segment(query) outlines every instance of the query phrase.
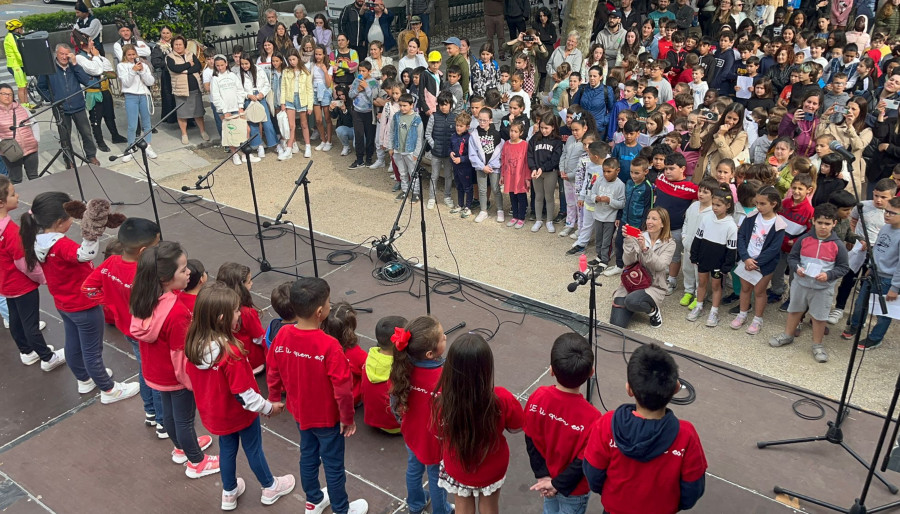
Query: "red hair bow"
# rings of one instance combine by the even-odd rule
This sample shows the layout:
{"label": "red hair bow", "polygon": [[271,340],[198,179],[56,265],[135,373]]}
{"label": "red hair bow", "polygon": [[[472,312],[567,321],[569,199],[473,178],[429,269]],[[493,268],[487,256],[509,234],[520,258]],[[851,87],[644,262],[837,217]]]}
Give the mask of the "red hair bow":
{"label": "red hair bow", "polygon": [[391,339],[398,351],[402,351],[405,350],[411,337],[411,333],[407,330],[403,328],[399,327],[395,327],[394,334]]}

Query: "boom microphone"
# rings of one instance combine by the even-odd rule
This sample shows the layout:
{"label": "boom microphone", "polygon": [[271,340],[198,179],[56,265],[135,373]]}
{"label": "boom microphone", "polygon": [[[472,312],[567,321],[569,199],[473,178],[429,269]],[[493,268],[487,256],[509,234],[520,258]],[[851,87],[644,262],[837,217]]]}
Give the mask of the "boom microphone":
{"label": "boom microphone", "polygon": [[834,152],[838,154],[846,160],[850,162],[854,162],[857,158],[838,141],[836,140],[829,143],[829,148]]}

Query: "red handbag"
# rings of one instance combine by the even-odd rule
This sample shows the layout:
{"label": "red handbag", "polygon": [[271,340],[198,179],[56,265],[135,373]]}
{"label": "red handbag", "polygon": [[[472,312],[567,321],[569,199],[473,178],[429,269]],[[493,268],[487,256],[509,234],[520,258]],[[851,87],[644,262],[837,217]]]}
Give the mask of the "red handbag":
{"label": "red handbag", "polygon": [[649,288],[652,284],[652,277],[649,271],[638,261],[625,267],[621,275],[621,283],[628,293]]}

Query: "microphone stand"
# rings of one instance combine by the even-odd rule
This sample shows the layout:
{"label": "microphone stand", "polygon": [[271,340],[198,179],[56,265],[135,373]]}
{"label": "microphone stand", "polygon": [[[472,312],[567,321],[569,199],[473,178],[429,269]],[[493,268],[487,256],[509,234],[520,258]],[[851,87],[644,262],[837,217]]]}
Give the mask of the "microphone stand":
{"label": "microphone stand", "polygon": [[[149,130],[142,134],[130,146],[125,149],[124,155],[130,155],[133,151],[135,147],[141,150],[143,164],[150,193],[150,197],[155,220],[160,234],[160,240],[163,239],[157,205],[155,198],[155,194],[149,168],[149,163],[146,149],[149,145],[145,138],[164,120],[170,114],[178,109],[180,106],[179,104],[166,115],[162,117],[160,121],[153,125]],[[115,161],[119,156],[109,156],[110,161]]]}
{"label": "microphone stand", "polygon": [[[857,453],[843,440],[842,424],[849,416],[848,395],[859,343],[868,315],[869,297],[863,301],[860,322],[856,329],[845,376],[844,383],[835,419],[827,422],[828,428],[825,435],[774,441],[763,441],[756,443],[759,449],[771,446],[823,441],[839,445],[864,467],[870,471],[861,498],[863,502],[873,475],[893,494],[897,494],[898,488],[891,483],[880,473],[875,472],[881,445],[887,428],[886,423],[873,460],[870,464]],[[866,262],[869,267],[869,273],[858,280],[869,281],[870,293],[877,296],[883,313],[888,311],[878,278],[877,267],[872,251],[872,247],[863,213],[863,205],[860,199],[858,185],[852,170],[850,176],[857,202],[857,210],[866,247]],[[773,491],[777,494],[785,494],[838,512],[860,514],[865,514],[865,507],[861,504],[853,509],[846,509],[818,499],[775,486]],[[848,159],[853,156],[840,154],[852,165],[853,159]],[[890,413],[887,418],[887,423],[892,419]],[[891,506],[900,505],[899,501]]]}
{"label": "microphone stand", "polygon": [[[314,277],[319,278],[316,255],[316,249],[312,221],[310,199],[308,189],[309,180],[307,176],[313,162],[311,159],[296,181],[293,189],[279,213],[273,222],[263,222],[262,227],[266,229],[283,224],[291,223],[293,225],[290,221],[282,221],[282,216],[288,213],[287,209],[293,198],[301,185],[303,186],[307,217],[308,228],[314,272]],[[260,232],[259,237],[262,243],[262,236]]]}
{"label": "microphone stand", "polygon": [[261,257],[255,260],[259,263],[259,271],[251,278],[254,278],[265,272],[276,272],[292,276],[290,273],[282,270],[274,269],[266,258],[264,238],[262,232],[262,224],[260,218],[258,203],[251,161],[249,157],[252,150],[250,147],[250,139],[242,144],[239,150],[242,150],[247,157],[246,161],[254,209],[255,219],[257,230],[257,236],[260,246]]}
{"label": "microphone stand", "polygon": [[[596,288],[603,285],[597,282],[597,276],[595,267],[589,266],[585,272],[577,271],[573,273],[573,279],[576,281],[572,283],[567,288],[569,292],[575,292],[578,286],[588,283],[590,284],[588,308],[588,333],[587,340],[594,354],[594,362],[595,370],[598,360],[598,346],[596,342],[597,309],[596,298]],[[599,389],[599,385],[596,372],[587,382],[585,398],[590,404],[592,400],[594,388]]]}
{"label": "microphone stand", "polygon": [[199,185],[204,181],[208,181],[209,177],[226,163],[229,162],[236,153],[240,152],[249,145],[249,140],[242,144],[233,152],[228,155],[225,159],[204,175],[200,175],[194,185],[195,186],[182,186],[181,188],[182,192],[193,190],[211,189],[210,185],[203,186]]}
{"label": "microphone stand", "polygon": [[425,143],[416,162],[414,177],[418,177],[418,185],[421,220],[421,229],[424,273],[426,306],[426,314],[431,315],[430,285],[427,246],[426,227],[425,206],[423,190],[423,178],[427,176],[430,182],[430,175],[421,165],[421,161],[424,155]]}
{"label": "microphone stand", "polygon": [[[67,127],[64,136],[69,145],[62,144],[53,157],[44,168],[39,175],[40,177],[49,172],[49,168],[61,154],[71,162],[74,172],[81,199],[84,201],[85,197],[78,167],[75,157],[81,158],[82,162],[88,163],[88,159],[75,152],[72,144],[71,135],[71,122]],[[53,120],[57,127],[62,126],[62,118],[65,114],[60,111],[59,106],[67,100],[79,94],[84,94],[85,87],[93,87],[98,85],[103,80],[96,80],[96,81],[61,99],[53,101],[50,105],[32,114],[18,124],[20,128],[23,124],[45,112],[52,109]],[[68,155],[64,155],[66,150],[68,150]],[[52,96],[52,87],[50,90]]]}

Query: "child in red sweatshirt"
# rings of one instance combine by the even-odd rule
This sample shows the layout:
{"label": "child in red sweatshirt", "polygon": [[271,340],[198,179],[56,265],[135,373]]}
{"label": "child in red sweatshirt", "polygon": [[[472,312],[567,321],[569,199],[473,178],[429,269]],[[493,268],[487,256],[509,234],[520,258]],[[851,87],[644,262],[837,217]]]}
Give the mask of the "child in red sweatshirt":
{"label": "child in red sweatshirt", "polygon": [[337,339],[341,346],[348,361],[352,380],[352,390],[355,407],[362,403],[362,394],[361,389],[363,370],[367,356],[366,352],[358,346],[358,338],[356,334],[357,321],[356,312],[348,302],[342,301],[334,304],[328,316],[322,325],[322,330],[327,334]]}
{"label": "child in red sweatshirt", "polygon": [[[792,180],[790,189],[782,202],[782,210],[779,214],[788,222],[781,248],[781,255],[770,284],[769,303],[774,303],[780,300],[786,289],[785,272],[787,270],[788,256],[791,252],[794,242],[811,228],[814,210],[808,195],[812,192],[812,177],[807,174],[797,174]],[[782,312],[786,312],[789,305],[789,300],[784,302],[780,309]]]}
{"label": "child in red sweatshirt", "polygon": [[[285,403],[287,410],[291,412],[299,426],[301,458],[300,463],[301,483],[307,500],[306,511],[322,512],[329,504],[335,514],[365,514],[369,507],[365,500],[348,501],[344,463],[345,438],[353,435],[356,430],[351,378],[348,362],[338,341],[319,328],[330,312],[330,288],[327,282],[318,278],[302,278],[292,284],[290,295],[298,320],[295,325],[281,327],[272,343],[266,359],[269,401],[279,402],[283,391],[287,396]],[[319,462],[324,466],[327,490],[319,489]]]}
{"label": "child in red sweatshirt", "polygon": [[396,328],[403,328],[407,323],[407,319],[399,316],[386,316],[378,321],[375,332],[377,346],[370,349],[366,359],[361,388],[364,411],[364,422],[369,426],[379,428],[389,434],[400,434],[400,424],[397,418],[391,411],[389,390],[391,384],[389,379],[394,359],[394,346],[391,340]]}
{"label": "child in red sweatshirt", "polygon": [[[118,229],[118,242],[123,252],[119,255],[112,255],[92,271],[82,284],[81,290],[88,298],[100,303],[112,313],[114,324],[131,344],[139,366],[141,366],[140,344],[132,335],[130,329],[132,317],[129,305],[132,288],[137,268],[137,260],[146,248],[155,246],[159,243],[160,229],[155,222],[141,218],[128,218]],[[159,438],[168,437],[163,426],[162,403],[159,392],[152,389],[147,385],[140,371],[138,376],[140,395],[144,404],[145,422],[148,426],[155,427]]]}

